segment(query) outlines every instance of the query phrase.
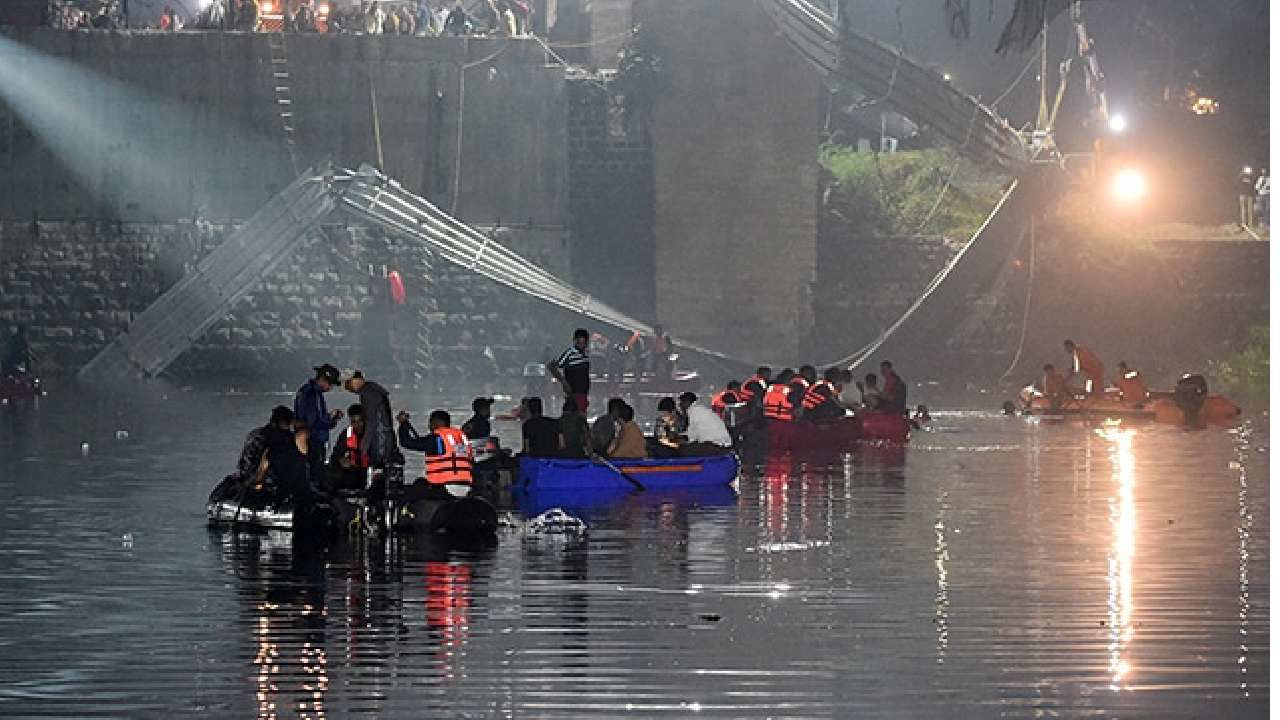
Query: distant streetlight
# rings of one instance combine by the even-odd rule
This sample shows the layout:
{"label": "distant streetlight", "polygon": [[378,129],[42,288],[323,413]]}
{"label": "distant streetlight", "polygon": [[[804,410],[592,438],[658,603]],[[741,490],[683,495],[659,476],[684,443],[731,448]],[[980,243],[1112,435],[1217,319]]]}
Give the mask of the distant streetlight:
{"label": "distant streetlight", "polygon": [[1122,134],[1127,128],[1127,118],[1123,115],[1119,114],[1111,115],[1108,121],[1108,127],[1111,132],[1115,134]]}
{"label": "distant streetlight", "polygon": [[1148,184],[1144,175],[1139,171],[1133,168],[1126,168],[1119,171],[1113,176],[1110,187],[1113,199],[1118,203],[1124,205],[1133,205],[1144,199],[1148,192]]}

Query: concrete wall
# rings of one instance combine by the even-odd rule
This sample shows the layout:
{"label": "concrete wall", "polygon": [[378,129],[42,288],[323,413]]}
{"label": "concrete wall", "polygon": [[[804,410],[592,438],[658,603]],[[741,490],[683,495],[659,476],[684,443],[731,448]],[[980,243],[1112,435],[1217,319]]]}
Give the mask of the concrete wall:
{"label": "concrete wall", "polygon": [[[0,92],[0,202],[0,218],[104,218],[166,222],[193,216],[198,208],[213,218],[246,218],[294,176],[278,111],[269,36],[238,33],[65,32],[8,28],[0,38],[5,58],[15,58],[13,70],[41,80],[23,94],[9,81]],[[376,98],[385,171],[448,210],[457,196],[457,215],[472,222],[530,223],[563,229],[567,202],[564,72],[546,64],[542,49],[533,41],[387,36],[288,35],[284,37],[299,166],[332,160],[346,166],[377,162],[373,106]],[[60,92],[58,102],[38,104],[40,93]]]}
{"label": "concrete wall", "polygon": [[800,344],[812,323],[810,294],[815,266],[819,100],[824,95],[817,76],[779,36],[765,13],[752,3],[726,3],[715,0],[648,0],[636,3],[636,18],[657,38],[669,84],[657,106],[653,128],[656,185],[657,315],[672,334],[743,358],[791,364],[799,360]]}

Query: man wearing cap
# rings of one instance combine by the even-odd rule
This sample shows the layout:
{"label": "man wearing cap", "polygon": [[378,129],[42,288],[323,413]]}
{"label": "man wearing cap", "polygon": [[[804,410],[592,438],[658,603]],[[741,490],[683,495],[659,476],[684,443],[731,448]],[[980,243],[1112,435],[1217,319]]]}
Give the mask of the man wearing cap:
{"label": "man wearing cap", "polygon": [[460,427],[469,440],[485,439],[491,436],[491,427],[490,423],[491,409],[494,402],[493,398],[475,398],[471,405],[473,416]]}
{"label": "man wearing cap", "polygon": [[317,478],[324,477],[326,450],[330,430],[334,429],[343,415],[341,410],[328,411],[323,395],[339,382],[339,371],[335,366],[327,363],[314,368],[316,376],[298,389],[295,394],[293,411],[297,420],[306,424],[309,428],[308,449],[308,459],[311,465],[312,476]]}

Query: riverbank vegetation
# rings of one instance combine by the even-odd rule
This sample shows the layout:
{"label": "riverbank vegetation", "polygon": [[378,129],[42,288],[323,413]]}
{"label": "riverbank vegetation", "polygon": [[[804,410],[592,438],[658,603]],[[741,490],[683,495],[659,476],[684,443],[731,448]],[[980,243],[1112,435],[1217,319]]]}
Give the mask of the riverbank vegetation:
{"label": "riverbank vegetation", "polygon": [[836,219],[857,227],[860,233],[887,236],[941,235],[953,240],[967,240],[978,230],[999,199],[1008,180],[959,157],[949,149],[931,149],[886,153],[859,152],[855,147],[829,142],[819,148],[819,163],[827,175],[822,209]]}

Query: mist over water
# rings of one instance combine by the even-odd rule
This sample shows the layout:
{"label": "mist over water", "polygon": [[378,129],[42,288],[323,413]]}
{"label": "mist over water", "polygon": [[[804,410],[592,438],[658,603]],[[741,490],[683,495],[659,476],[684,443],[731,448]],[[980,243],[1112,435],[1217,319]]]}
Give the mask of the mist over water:
{"label": "mist over water", "polygon": [[[57,388],[33,413],[0,407],[0,451],[10,460],[0,484],[9,499],[0,528],[0,643],[0,715],[169,717],[201,714],[224,717],[664,717],[1263,717],[1269,700],[1268,420],[1255,415],[1236,429],[1190,433],[1158,425],[1101,427],[944,410],[903,450],[871,448],[821,466],[772,463],[746,469],[736,496],[638,494],[588,514],[589,534],[579,541],[507,531],[490,547],[452,547],[438,540],[410,538],[391,549],[342,543],[327,551],[292,546],[287,535],[228,534],[205,527],[203,502],[211,486],[233,467],[243,435],[288,395],[233,396],[150,385],[103,400]],[[437,406],[465,408],[469,392],[452,398],[394,394],[395,404],[421,414]],[[498,421],[496,430],[512,445],[518,429]],[[345,406],[350,398],[335,390],[329,406]]]}

